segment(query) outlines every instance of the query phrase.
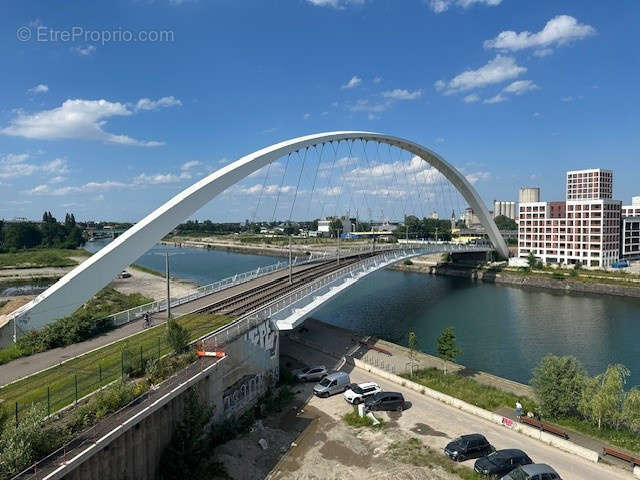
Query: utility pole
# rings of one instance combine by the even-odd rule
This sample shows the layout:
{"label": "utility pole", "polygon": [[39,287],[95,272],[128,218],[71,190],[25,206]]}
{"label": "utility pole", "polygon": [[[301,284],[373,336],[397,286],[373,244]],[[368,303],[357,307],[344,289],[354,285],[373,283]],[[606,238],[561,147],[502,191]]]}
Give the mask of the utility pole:
{"label": "utility pole", "polygon": [[292,244],[291,235],[289,235],[289,267],[288,271],[289,279],[289,284],[292,284]]}
{"label": "utility pole", "polygon": [[169,253],[165,251],[165,266],[166,280],[167,302],[167,319],[169,320],[171,317],[171,307],[170,300],[171,302],[170,291],[170,281],[169,258]]}
{"label": "utility pole", "polygon": [[338,229],[337,234],[337,257],[337,263],[339,266],[340,260],[340,237],[342,229]]}
{"label": "utility pole", "polygon": [[435,230],[435,240],[437,244],[438,238],[438,228],[436,225]]}

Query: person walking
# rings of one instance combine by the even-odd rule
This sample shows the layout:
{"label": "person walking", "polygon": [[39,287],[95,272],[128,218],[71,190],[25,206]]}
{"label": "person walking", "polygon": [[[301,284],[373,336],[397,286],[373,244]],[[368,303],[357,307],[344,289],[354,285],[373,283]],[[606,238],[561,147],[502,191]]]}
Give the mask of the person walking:
{"label": "person walking", "polygon": [[515,415],[518,420],[521,417],[522,413],[522,409],[523,409],[522,405],[519,400],[516,401],[515,410]]}
{"label": "person walking", "polygon": [[145,312],[144,317],[144,323],[143,327],[145,328],[148,328],[150,325],[150,316],[148,312]]}

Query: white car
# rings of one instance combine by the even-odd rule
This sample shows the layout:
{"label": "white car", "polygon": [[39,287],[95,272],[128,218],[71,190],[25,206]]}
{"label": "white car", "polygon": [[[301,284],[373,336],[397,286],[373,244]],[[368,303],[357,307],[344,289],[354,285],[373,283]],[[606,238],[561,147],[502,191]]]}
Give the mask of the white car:
{"label": "white car", "polygon": [[373,382],[366,382],[368,383],[355,384],[351,385],[349,389],[344,392],[344,397],[346,401],[352,404],[356,405],[363,402],[365,398],[381,391],[381,389],[379,385]]}

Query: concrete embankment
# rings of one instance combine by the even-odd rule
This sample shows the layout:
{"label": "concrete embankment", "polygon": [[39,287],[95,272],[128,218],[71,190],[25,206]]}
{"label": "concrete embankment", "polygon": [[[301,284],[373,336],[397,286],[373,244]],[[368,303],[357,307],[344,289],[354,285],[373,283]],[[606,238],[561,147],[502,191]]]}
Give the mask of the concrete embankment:
{"label": "concrete embankment", "polygon": [[563,279],[556,279],[546,275],[512,273],[504,271],[485,271],[470,267],[439,264],[439,265],[424,261],[414,261],[412,265],[397,264],[390,268],[400,271],[467,278],[474,281],[531,288],[538,288],[571,293],[608,295],[640,298],[640,286],[599,283],[595,280],[585,282],[567,277]]}

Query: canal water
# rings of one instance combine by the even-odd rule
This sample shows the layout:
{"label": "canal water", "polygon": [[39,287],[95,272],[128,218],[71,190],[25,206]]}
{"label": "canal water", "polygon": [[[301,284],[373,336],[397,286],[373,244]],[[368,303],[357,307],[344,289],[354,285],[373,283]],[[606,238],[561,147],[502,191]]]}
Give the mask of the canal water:
{"label": "canal water", "polygon": [[[317,319],[365,334],[371,334],[395,343],[406,344],[407,332],[414,331],[418,337],[420,349],[430,354],[436,354],[436,339],[444,327],[454,327],[462,353],[458,359],[459,363],[527,384],[533,368],[545,354],[575,355],[593,375],[603,370],[611,363],[622,363],[631,369],[630,385],[640,385],[640,300],[608,296],[569,295],[547,291],[472,282],[466,279],[382,270],[371,275],[348,289],[313,314]],[[238,273],[277,262],[279,258],[208,250],[157,246],[141,258],[137,263],[159,271],[164,271],[164,251],[172,252],[171,261],[172,275],[204,284]]]}

